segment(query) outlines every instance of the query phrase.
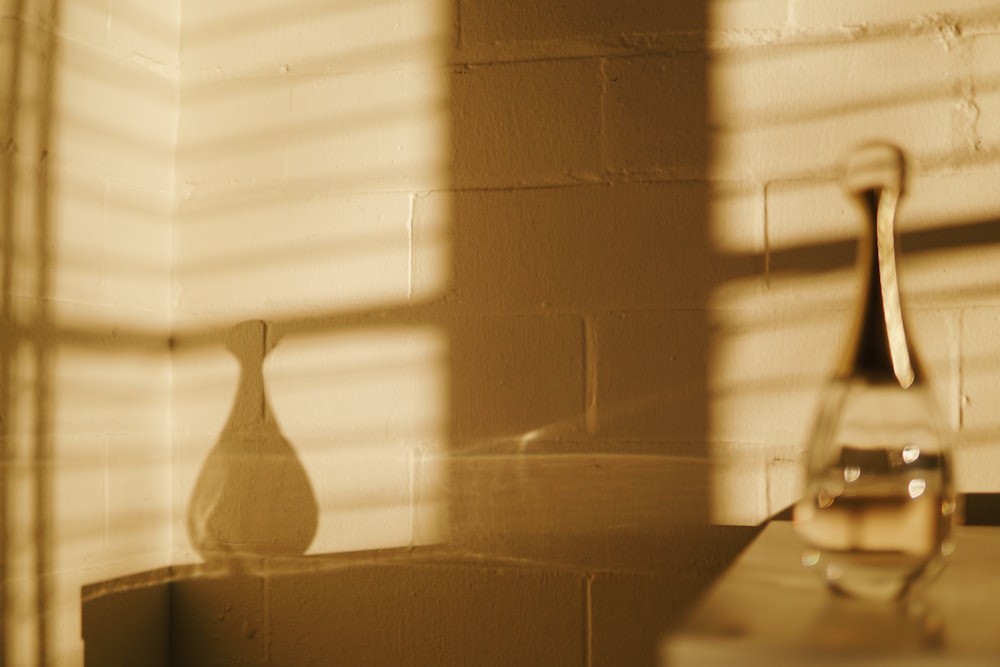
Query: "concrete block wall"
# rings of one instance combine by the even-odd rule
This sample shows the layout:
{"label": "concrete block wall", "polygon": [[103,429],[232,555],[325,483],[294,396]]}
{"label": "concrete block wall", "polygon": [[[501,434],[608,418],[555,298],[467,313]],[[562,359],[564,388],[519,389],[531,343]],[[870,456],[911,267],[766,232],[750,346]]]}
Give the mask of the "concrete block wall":
{"label": "concrete block wall", "polygon": [[[27,123],[8,169],[27,174],[12,206],[29,212],[43,174],[52,185],[47,211],[31,213],[5,240],[7,248],[42,248],[46,273],[16,272],[17,323],[30,331],[4,350],[8,378],[29,389],[3,401],[25,444],[7,465],[8,494],[36,498],[16,525],[11,549],[4,576],[31,573],[5,603],[52,613],[5,616],[5,651],[40,663],[80,665],[78,587],[116,574],[213,558],[189,531],[198,488],[267,469],[243,452],[204,472],[240,392],[267,387],[269,403],[250,433],[277,424],[288,448],[269,458],[293,477],[243,485],[235,505],[277,482],[307,487],[317,509],[310,554],[446,543],[461,555],[468,590],[487,592],[499,620],[511,609],[540,609],[562,636],[560,660],[599,664],[653,664],[656,639],[750,533],[714,530],[709,522],[755,524],[795,498],[800,451],[819,392],[843,339],[852,301],[850,212],[836,182],[839,160],[860,139],[892,139],[911,155],[911,185],[902,209],[904,282],[915,338],[931,369],[944,414],[959,434],[959,481],[965,490],[995,490],[992,327],[998,318],[992,268],[997,239],[995,188],[997,11],[981,0],[884,5],[761,0],[494,3],[409,1],[344,6],[267,2],[183,2],[155,9],[117,1],[34,5],[4,25],[57,44],[49,143]],[[268,654],[239,652],[258,627],[241,625],[232,651],[212,656],[213,627],[189,628],[206,664],[312,659],[297,636],[316,621],[287,615],[268,627]],[[295,607],[311,584],[268,587],[247,576],[232,580],[240,613]],[[417,589],[466,611],[471,598],[434,572]],[[262,338],[226,351],[234,324],[263,319]],[[546,659],[547,636],[525,632],[525,655]],[[253,366],[237,356],[267,351],[259,382]],[[446,636],[444,647],[463,657],[472,647]],[[36,221],[46,222],[50,246],[35,244]],[[362,597],[368,583],[362,568],[348,587]],[[427,574],[403,568],[401,589]],[[319,595],[310,608],[328,612],[335,598]],[[208,609],[228,596],[203,589]],[[354,634],[371,649],[384,635]],[[472,563],[509,563],[482,573]]]}
{"label": "concrete block wall", "polygon": [[998,481],[993,357],[996,344],[992,326],[997,297],[995,273],[998,204],[993,185],[998,167],[993,109],[996,85],[990,49],[996,41],[1000,16],[991,2],[893,4],[737,1],[712,3],[710,66],[713,206],[712,237],[724,256],[760,259],[757,268],[721,285],[712,298],[713,338],[710,433],[715,458],[723,463],[716,477],[715,520],[750,524],[787,506],[798,493],[801,455],[823,385],[841,352],[857,296],[852,272],[858,216],[838,184],[842,160],[860,141],[887,140],[899,145],[909,156],[908,189],[897,216],[901,240],[901,284],[912,335],[956,444],[956,478],[962,491],[995,489]]}
{"label": "concrete block wall", "polygon": [[10,665],[82,665],[81,586],[169,564],[170,548],[169,336],[174,137],[178,112],[176,86],[179,17],[176,6],[128,1],[82,3],[33,1],[5,4],[0,12],[2,63],[3,170],[2,423],[3,429],[0,568],[2,575],[0,662]]}

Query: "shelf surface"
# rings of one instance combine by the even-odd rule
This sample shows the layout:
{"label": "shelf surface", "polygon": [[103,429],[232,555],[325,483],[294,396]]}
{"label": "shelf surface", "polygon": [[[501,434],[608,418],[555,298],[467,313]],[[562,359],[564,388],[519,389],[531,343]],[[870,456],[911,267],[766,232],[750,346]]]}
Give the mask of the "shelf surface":
{"label": "shelf surface", "polygon": [[956,526],[956,549],[943,573],[905,603],[875,603],[855,601],[831,594],[817,575],[800,564],[803,548],[789,521],[772,521],[709,591],[679,631],[666,639],[662,647],[662,665],[674,667],[795,664],[822,665],[1000,665],[1000,526]]}

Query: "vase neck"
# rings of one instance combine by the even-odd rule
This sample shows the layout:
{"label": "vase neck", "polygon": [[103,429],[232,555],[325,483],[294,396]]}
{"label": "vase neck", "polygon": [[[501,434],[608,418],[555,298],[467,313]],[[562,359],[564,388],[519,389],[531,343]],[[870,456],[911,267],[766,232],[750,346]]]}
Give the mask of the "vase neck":
{"label": "vase neck", "polygon": [[270,415],[264,382],[263,363],[267,352],[266,323],[254,321],[240,324],[232,330],[228,346],[240,364],[240,371],[237,389],[232,408],[227,422],[229,427],[250,427],[262,424],[270,420]]}

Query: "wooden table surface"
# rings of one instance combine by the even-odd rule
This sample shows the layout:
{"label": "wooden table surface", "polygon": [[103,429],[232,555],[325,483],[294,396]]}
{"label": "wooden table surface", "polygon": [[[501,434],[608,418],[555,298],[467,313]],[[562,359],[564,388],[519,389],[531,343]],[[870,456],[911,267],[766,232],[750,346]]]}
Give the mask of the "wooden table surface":
{"label": "wooden table surface", "polygon": [[708,592],[681,630],[664,640],[661,665],[672,667],[688,667],[708,665],[852,665],[895,665],[1000,666],[1000,527],[956,526],[956,549],[943,573],[910,603],[868,603],[846,599],[829,593],[817,574],[801,565],[802,544],[788,521],[773,521]]}

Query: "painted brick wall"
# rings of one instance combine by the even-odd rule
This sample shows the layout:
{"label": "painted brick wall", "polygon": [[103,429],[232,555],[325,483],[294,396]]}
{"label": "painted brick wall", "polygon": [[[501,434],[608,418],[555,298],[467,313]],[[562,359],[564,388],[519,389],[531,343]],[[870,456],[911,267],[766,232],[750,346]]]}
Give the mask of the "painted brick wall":
{"label": "painted brick wall", "polygon": [[[7,47],[12,27],[58,44],[49,146],[21,125],[20,154],[4,168],[46,175],[53,187],[48,212],[28,215],[6,241],[32,247],[33,220],[50,224],[51,274],[17,273],[17,324],[34,330],[4,351],[9,376],[32,388],[4,406],[28,425],[39,394],[48,406],[4,475],[38,512],[20,515],[12,538],[30,546],[36,525],[47,526],[42,551],[4,564],[31,582],[5,602],[32,608],[40,591],[54,614],[7,616],[5,649],[14,657],[48,651],[50,664],[80,665],[78,593],[82,583],[206,557],[190,538],[191,505],[239,386],[237,363],[226,349],[230,327],[244,320],[266,320],[264,380],[273,410],[318,506],[312,553],[448,542],[462,554],[542,563],[540,601],[569,589],[570,610],[548,605],[555,626],[570,628],[564,657],[592,664],[652,663],[655,641],[747,533],[712,530],[710,522],[754,524],[795,498],[800,451],[820,389],[843,340],[853,294],[848,208],[837,183],[839,161],[857,140],[894,140],[911,155],[911,186],[901,212],[904,285],[914,330],[945,414],[958,435],[959,484],[966,490],[996,489],[994,367],[996,194],[998,12],[988,2],[841,3],[767,0],[487,3],[472,0],[317,5],[264,1],[166,4],[162,10],[118,1],[38,7],[4,22]],[[267,604],[295,610],[302,584],[267,591]],[[272,480],[243,486],[241,499],[251,503]],[[54,341],[40,358],[29,354],[42,333]],[[273,655],[302,650],[271,636]],[[237,479],[253,457],[234,456]],[[31,189],[14,201],[30,213]]]}
{"label": "painted brick wall", "polygon": [[796,498],[801,450],[824,382],[841,352],[855,301],[852,240],[858,236],[855,215],[839,184],[840,163],[856,143],[874,139],[893,141],[909,155],[908,190],[897,219],[902,243],[901,281],[912,337],[927,368],[942,412],[955,435],[958,485],[969,492],[996,488],[994,354],[996,219],[999,209],[992,183],[997,173],[994,101],[996,85],[991,55],[1000,17],[990,2],[884,4],[734,1],[713,3],[711,44],[713,237],[726,256],[758,259],[757,267],[720,287],[712,301],[714,325],[711,436],[716,457],[725,464],[717,475],[716,520],[752,523],[783,508]]}

